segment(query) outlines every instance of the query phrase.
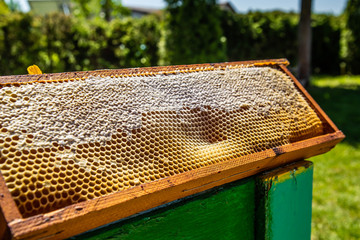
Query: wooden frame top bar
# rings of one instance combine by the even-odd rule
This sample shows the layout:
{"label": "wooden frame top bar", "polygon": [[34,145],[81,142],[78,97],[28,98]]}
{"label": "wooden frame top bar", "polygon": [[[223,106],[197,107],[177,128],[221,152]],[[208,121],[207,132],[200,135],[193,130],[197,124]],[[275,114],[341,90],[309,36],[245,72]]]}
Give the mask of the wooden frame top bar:
{"label": "wooden frame top bar", "polygon": [[285,59],[273,59],[269,60],[264,60],[242,61],[237,62],[215,63],[211,63],[187,65],[164,66],[152,67],[137,68],[119,69],[107,69],[90,71],[70,72],[60,73],[56,73],[33,75],[22,75],[0,76],[0,86],[4,86],[10,84],[19,84],[26,83],[47,81],[74,80],[78,80],[87,78],[91,76],[112,77],[117,77],[140,76],[162,74],[173,74],[178,72],[199,71],[203,71],[216,69],[223,68],[230,66],[247,65],[260,66],[267,65],[265,66],[282,65],[286,66],[290,63]]}

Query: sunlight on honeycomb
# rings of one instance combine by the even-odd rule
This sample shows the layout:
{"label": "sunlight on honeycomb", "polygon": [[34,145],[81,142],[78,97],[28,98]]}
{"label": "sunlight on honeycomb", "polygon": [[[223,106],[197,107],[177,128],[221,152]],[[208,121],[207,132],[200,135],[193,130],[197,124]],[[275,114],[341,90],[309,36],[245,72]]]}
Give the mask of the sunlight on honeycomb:
{"label": "sunlight on honeycomb", "polygon": [[250,67],[229,68],[169,75],[161,74],[145,77],[93,77],[83,80],[54,82],[50,83],[33,83],[17,86],[7,86],[0,89],[0,168],[7,185],[22,215],[26,217],[55,210],[79,202],[88,200],[195,169],[320,135],[323,131],[322,123],[287,75],[280,71],[269,67]]}

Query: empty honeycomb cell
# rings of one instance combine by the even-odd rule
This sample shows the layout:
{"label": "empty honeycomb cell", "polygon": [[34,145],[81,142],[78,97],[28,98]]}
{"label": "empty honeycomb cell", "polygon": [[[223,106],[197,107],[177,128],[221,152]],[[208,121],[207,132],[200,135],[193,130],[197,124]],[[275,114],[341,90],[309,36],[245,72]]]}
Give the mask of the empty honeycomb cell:
{"label": "empty honeycomb cell", "polygon": [[[35,83],[7,86],[0,89],[0,96],[6,96],[8,100],[1,103],[6,107],[0,109],[0,168],[9,189],[22,215],[26,217],[55,210],[71,204],[99,197],[146,183],[250,154],[323,134],[322,122],[308,104],[287,75],[280,71],[269,67],[244,67],[212,69],[183,73],[177,72],[170,75],[158,75],[118,77],[91,77],[81,80]],[[23,101],[21,106],[16,104]]]}

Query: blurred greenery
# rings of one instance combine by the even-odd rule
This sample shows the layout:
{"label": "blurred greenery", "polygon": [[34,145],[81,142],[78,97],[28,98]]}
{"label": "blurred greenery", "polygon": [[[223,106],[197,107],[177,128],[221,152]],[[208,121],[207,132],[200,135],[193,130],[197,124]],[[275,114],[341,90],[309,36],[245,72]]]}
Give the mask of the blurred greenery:
{"label": "blurred greenery", "polygon": [[222,25],[227,41],[227,55],[230,61],[260,58],[260,59],[279,58],[286,56],[292,63],[296,63],[297,47],[297,27],[299,19],[298,15],[294,13],[286,13],[278,11],[272,12],[250,12],[246,14],[233,14],[229,12],[223,12],[222,21]]}
{"label": "blurred greenery", "polygon": [[341,36],[342,28],[344,21],[343,16],[337,17],[329,15],[323,14],[317,14],[312,16],[312,37],[313,35],[312,44],[312,68],[314,74],[338,74],[342,72],[340,68],[341,64],[344,60],[342,59],[340,54],[341,50]]}
{"label": "blurred greenery", "polygon": [[4,0],[0,0],[0,15],[8,13],[10,10],[8,6],[7,5]]}
{"label": "blurred greenery", "polygon": [[360,76],[340,76],[336,77],[326,76],[317,77],[312,78],[312,85],[308,90],[309,92],[339,128],[346,136],[345,140],[328,153],[309,159],[315,163],[314,172],[312,235],[312,239],[322,239],[326,240],[337,239],[360,239],[360,173],[360,113],[359,109],[360,97]]}
{"label": "blurred greenery", "polygon": [[100,19],[103,18],[107,21],[109,21],[113,18],[116,18],[124,16],[129,16],[130,12],[128,8],[123,7],[120,0],[100,0],[102,1],[96,0],[72,0],[72,11],[75,17],[80,18],[96,18]]}
{"label": "blurred greenery", "polygon": [[[276,58],[286,57],[290,60],[292,69],[297,65],[297,29],[299,18],[298,14],[277,11],[271,12],[250,12],[246,14],[237,14],[219,9],[215,0],[167,0],[168,7],[162,12],[137,19],[129,16],[129,11],[124,8],[118,0],[91,1],[73,0],[73,14],[69,16],[59,13],[37,16],[30,13],[11,12],[5,5],[1,7],[2,0],[0,4],[0,33],[0,75],[26,74],[26,67],[36,63],[45,73],[86,70],[106,68],[140,67],[157,65],[182,64]],[[349,72],[356,68],[347,67],[353,63],[349,53],[350,42],[357,43],[352,36],[354,32],[349,30],[346,23],[347,17],[318,14],[314,14],[312,23],[313,31],[312,65],[314,74],[336,74]],[[106,9],[112,9],[108,14]]]}
{"label": "blurred greenery", "polygon": [[[246,14],[232,14],[228,12],[223,12],[222,23],[222,28],[227,39],[227,52],[228,60],[233,61],[251,59],[259,59],[280,58],[285,57],[291,62],[292,66],[296,65],[298,51],[297,44],[298,24],[299,18],[298,14],[292,13],[286,13],[278,11],[272,12],[250,12]],[[312,66],[314,74],[339,74],[342,60],[340,58],[341,24],[344,20],[343,17],[336,17],[331,15],[321,14],[314,14],[312,18],[312,33],[313,37],[312,44]]]}
{"label": "blurred greenery", "polygon": [[58,13],[42,16],[34,16],[30,13],[13,13],[0,16],[0,75],[25,74],[27,65],[37,64],[45,72],[56,72],[88,70],[107,68],[138,67],[157,65],[159,58],[158,44],[160,37],[159,20],[157,16],[148,16],[138,19],[128,17],[115,19],[110,22],[97,18],[89,19],[73,17]]}
{"label": "blurred greenery", "polygon": [[345,12],[345,19],[346,27],[344,33],[346,48],[347,49],[344,54],[345,60],[347,64],[348,71],[354,74],[360,74],[360,16],[360,0],[348,0],[347,6]]}
{"label": "blurred greenery", "polygon": [[173,64],[186,64],[193,63],[216,62],[221,62],[226,60],[225,49],[225,39],[222,32],[220,18],[221,11],[218,7],[215,0],[199,0],[195,1],[191,0],[166,0],[167,4],[168,4],[166,18],[166,29],[168,33],[166,39],[166,55],[168,63]]}

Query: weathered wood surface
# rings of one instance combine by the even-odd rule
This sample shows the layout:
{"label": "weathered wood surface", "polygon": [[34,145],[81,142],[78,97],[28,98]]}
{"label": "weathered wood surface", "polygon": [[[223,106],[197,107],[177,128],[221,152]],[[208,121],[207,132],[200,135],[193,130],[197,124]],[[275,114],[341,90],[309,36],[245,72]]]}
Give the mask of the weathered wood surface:
{"label": "weathered wood surface", "polygon": [[257,194],[256,205],[257,206],[256,225],[257,229],[256,234],[256,239],[273,240],[291,239],[296,240],[305,240],[311,238],[311,224],[312,200],[313,166],[311,162],[301,161],[300,162],[260,175],[256,181],[257,185],[256,194]]}
{"label": "weathered wood surface", "polygon": [[[282,70],[293,80],[296,87],[300,90],[307,100],[310,105],[316,112],[322,121],[325,129],[324,128],[325,132],[335,132],[340,131],[332,121],[312,97],[302,85],[295,77],[286,67],[285,65],[279,65]],[[344,134],[343,137],[345,137]]]}
{"label": "weathered wood surface", "polygon": [[11,194],[6,186],[5,180],[4,179],[2,175],[0,173],[0,239],[6,239],[11,238],[11,233],[7,223],[11,222],[17,219],[21,219],[22,217],[15,203],[12,198]]}
{"label": "weathered wood surface", "polygon": [[99,239],[139,240],[146,239],[150,240],[185,239],[242,239],[246,240],[257,239],[296,239],[303,240],[310,239],[311,217],[312,183],[313,164],[304,160],[275,170],[246,179],[240,180],[166,205],[148,212],[118,222],[102,228],[70,238],[74,240],[95,240]]}
{"label": "weathered wood surface", "polygon": [[289,65],[288,59],[270,59],[268,60],[263,60],[241,61],[236,62],[216,63],[195,64],[189,65],[160,66],[156,67],[131,68],[125,69],[108,69],[89,71],[71,72],[59,73],[27,75],[0,76],[0,87],[7,84],[39,82],[72,80],[76,80],[90,77],[91,76],[99,76],[104,77],[111,76],[115,77],[124,76],[143,76],[161,73],[164,74],[173,74],[177,71],[184,72],[188,72],[203,71],[204,69],[219,68],[225,68],[228,66],[243,65],[266,66],[277,66],[281,64],[285,66]]}
{"label": "weathered wood surface", "polygon": [[130,189],[103,197],[72,205],[62,209],[46,214],[42,214],[25,219],[16,219],[8,224],[15,238],[36,239],[48,237],[55,239],[63,239],[112,222],[151,208],[218,186],[243,178],[254,175],[267,169],[271,169],[290,162],[329,151],[334,145],[342,139],[342,134],[333,133],[307,140],[243,157],[218,164],[206,167],[145,184],[140,185]]}
{"label": "weathered wood surface", "polygon": [[[292,77],[295,83],[315,109],[319,115],[329,127],[324,135],[301,141],[220,163],[187,172],[156,181],[140,185],[133,188],[103,197],[71,205],[62,209],[45,214],[41,214],[24,219],[16,213],[17,210],[13,201],[8,190],[6,189],[4,180],[0,177],[0,193],[6,197],[0,201],[1,208],[5,209],[2,213],[5,220],[2,224],[3,230],[6,224],[9,228],[12,236],[17,239],[37,239],[42,238],[63,239],[115,221],[178,199],[198,193],[205,190],[260,173],[262,171],[271,169],[287,163],[317,155],[328,151],[345,137],[331,121],[288,71],[285,66],[288,61],[281,59],[279,60],[271,60],[216,64],[192,65],[179,67],[186,70],[197,69],[203,67],[225,66],[233,64],[254,64],[259,66],[272,64],[284,71]],[[176,70],[177,66],[169,67],[118,70],[119,74],[144,74],[150,71],[164,71],[168,68],[169,74]],[[116,70],[94,71],[99,74],[115,74]],[[18,81],[32,80],[38,75],[32,75],[30,80],[25,76],[18,76]],[[17,79],[16,78],[1,78],[0,82],[10,83]],[[65,76],[58,74],[56,80]],[[68,73],[74,77],[79,73]],[[82,76],[89,74],[85,72]],[[47,76],[53,78],[55,75]]]}
{"label": "weathered wood surface", "polygon": [[179,239],[229,239],[253,239],[254,227],[255,205],[255,183],[254,179],[248,179],[229,184],[223,187],[213,189],[202,194],[173,203],[163,208],[117,223],[106,228],[91,232],[71,239],[112,239],[133,240],[154,239],[158,240]]}

